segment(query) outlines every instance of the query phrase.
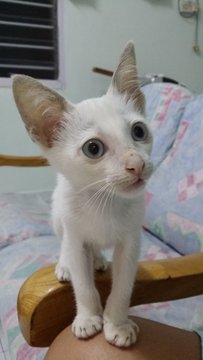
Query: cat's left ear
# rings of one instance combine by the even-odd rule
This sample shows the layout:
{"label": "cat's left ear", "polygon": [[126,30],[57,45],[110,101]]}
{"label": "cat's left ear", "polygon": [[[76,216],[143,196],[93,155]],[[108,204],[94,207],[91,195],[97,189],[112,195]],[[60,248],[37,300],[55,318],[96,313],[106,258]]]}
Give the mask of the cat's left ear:
{"label": "cat's left ear", "polygon": [[41,145],[45,148],[49,148],[53,147],[55,142],[58,138],[59,134],[63,128],[65,121],[65,113],[67,117],[73,109],[73,105],[68,102],[58,93],[44,85],[36,79],[23,75],[15,75],[13,78],[13,92],[15,101],[21,117],[30,136],[33,141]]}
{"label": "cat's left ear", "polygon": [[143,94],[140,89],[140,86],[137,73],[136,62],[135,52],[134,47],[134,43],[131,41],[127,43],[127,44],[123,52],[120,57],[120,61],[118,66],[112,77],[112,81],[110,86],[109,91],[116,90],[116,92],[125,97],[127,103],[129,100],[133,102],[135,109],[143,114],[145,113],[145,99]]}

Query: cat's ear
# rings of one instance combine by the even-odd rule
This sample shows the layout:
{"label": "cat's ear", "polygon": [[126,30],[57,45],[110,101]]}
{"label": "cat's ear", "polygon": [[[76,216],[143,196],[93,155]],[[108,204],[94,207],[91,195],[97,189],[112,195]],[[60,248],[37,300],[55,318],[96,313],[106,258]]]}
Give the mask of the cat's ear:
{"label": "cat's ear", "polygon": [[52,147],[57,137],[61,127],[63,127],[64,118],[64,114],[72,110],[73,106],[66,101],[61,95],[45,86],[38,81],[28,76],[22,75],[15,75],[13,78],[13,92],[16,104],[20,114],[25,124],[25,126],[30,136],[34,142],[37,142],[47,148]]}
{"label": "cat's ear", "polygon": [[109,91],[110,91],[115,89],[120,95],[125,96],[126,100],[127,101],[131,100],[133,103],[136,110],[144,114],[145,110],[145,99],[143,94],[140,89],[140,86],[137,73],[136,62],[135,52],[134,47],[134,43],[131,41],[127,43],[127,44],[123,52],[120,57],[120,61],[118,66],[116,70],[113,75],[111,85]]}

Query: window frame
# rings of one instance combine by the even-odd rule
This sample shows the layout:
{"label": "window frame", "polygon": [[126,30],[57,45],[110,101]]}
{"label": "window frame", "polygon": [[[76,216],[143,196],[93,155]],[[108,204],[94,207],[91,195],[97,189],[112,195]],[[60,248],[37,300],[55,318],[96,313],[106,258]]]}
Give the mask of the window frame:
{"label": "window frame", "polygon": [[[65,76],[64,55],[64,4],[64,0],[56,0],[57,2],[57,14],[58,36],[58,68],[59,66],[58,73],[58,79],[53,80],[39,79],[41,78],[37,79],[42,82],[46,85],[53,88],[58,89],[64,88],[65,86]],[[0,88],[11,87],[12,85],[12,78],[4,77],[0,77]]]}

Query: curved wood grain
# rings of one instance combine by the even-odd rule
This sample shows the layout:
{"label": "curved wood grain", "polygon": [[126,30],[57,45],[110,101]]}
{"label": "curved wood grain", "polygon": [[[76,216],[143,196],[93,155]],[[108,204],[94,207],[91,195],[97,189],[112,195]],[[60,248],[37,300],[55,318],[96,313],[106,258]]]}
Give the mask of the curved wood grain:
{"label": "curved wood grain", "polygon": [[40,156],[17,156],[1,155],[0,153],[0,166],[8,166],[27,167],[36,167],[47,166],[49,165],[47,160],[44,158]]}
{"label": "curved wood grain", "polygon": [[[54,272],[55,266],[51,265],[36,272],[27,279],[20,290],[18,298],[18,313],[21,329],[25,338],[30,345],[42,347],[49,346],[58,333],[71,323],[75,315],[75,304],[72,287],[70,283],[59,283],[56,278]],[[164,260],[154,261],[146,261],[140,262],[131,300],[131,306],[141,304],[178,299],[203,294],[203,252],[197,254]],[[96,285],[100,293],[103,305],[105,303],[111,288],[111,268],[103,273],[98,271],[95,277]]]}

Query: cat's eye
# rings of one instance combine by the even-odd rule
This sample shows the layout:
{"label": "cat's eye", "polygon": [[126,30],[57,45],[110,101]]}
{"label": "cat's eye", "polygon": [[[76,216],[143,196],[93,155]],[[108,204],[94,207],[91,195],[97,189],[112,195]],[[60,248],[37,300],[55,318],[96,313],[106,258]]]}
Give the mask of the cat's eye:
{"label": "cat's eye", "polygon": [[98,139],[91,139],[86,142],[85,143],[82,148],[83,153],[88,157],[92,159],[97,159],[103,156],[104,152],[105,152],[105,148],[103,143]]}
{"label": "cat's eye", "polygon": [[132,138],[136,141],[142,141],[146,140],[146,139],[148,136],[148,130],[146,126],[143,122],[139,121],[140,122],[136,122],[132,127],[131,132]]}

